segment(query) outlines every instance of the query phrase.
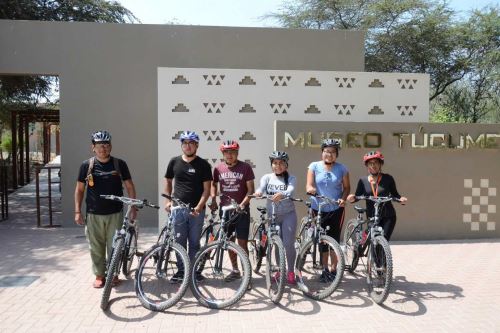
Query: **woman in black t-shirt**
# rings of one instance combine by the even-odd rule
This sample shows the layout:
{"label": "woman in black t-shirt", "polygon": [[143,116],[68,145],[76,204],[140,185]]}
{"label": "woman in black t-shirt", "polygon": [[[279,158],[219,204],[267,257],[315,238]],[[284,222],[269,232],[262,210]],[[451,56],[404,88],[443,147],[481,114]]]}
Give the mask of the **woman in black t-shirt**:
{"label": "woman in black t-shirt", "polygon": [[[371,151],[364,155],[363,160],[368,171],[368,176],[360,178],[358,182],[355,194],[350,194],[347,199],[351,203],[356,202],[356,196],[368,196],[381,197],[390,196],[398,199],[403,204],[407,203],[407,198],[399,194],[397,190],[394,178],[388,174],[382,173],[382,166],[384,163],[384,157],[380,151]],[[384,237],[389,241],[396,223],[396,212],[391,202],[387,202],[381,207],[380,214],[380,225],[384,230]],[[374,202],[367,200],[366,203],[367,213],[367,217],[370,218],[374,216]]]}

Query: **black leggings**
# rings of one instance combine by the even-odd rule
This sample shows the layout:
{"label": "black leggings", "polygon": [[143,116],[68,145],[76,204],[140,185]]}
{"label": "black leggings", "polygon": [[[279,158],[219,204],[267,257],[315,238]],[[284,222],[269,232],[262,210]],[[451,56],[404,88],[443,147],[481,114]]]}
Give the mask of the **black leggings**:
{"label": "black leggings", "polygon": [[388,242],[390,239],[396,224],[396,216],[392,216],[390,217],[382,217],[380,220],[379,225],[383,228],[384,232],[384,236]]}

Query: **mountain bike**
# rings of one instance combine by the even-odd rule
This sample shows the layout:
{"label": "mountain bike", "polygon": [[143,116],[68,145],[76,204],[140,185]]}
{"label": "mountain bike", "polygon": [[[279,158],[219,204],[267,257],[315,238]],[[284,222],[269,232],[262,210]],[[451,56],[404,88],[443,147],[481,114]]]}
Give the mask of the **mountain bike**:
{"label": "mountain bike", "polygon": [[[219,309],[231,306],[240,300],[247,290],[251,277],[251,266],[246,252],[238,245],[230,240],[231,236],[227,234],[227,229],[229,225],[237,220],[240,214],[245,214],[246,212],[240,209],[238,204],[232,199],[230,204],[222,207],[221,208],[222,215],[217,230],[212,229],[215,233],[214,240],[206,244],[196,254],[191,272],[191,289],[196,299],[203,305],[207,307]],[[236,263],[239,274],[233,269],[233,264],[230,259],[229,252],[236,253]]]}
{"label": "mountain bike", "polygon": [[[260,213],[260,222],[255,231],[252,239],[249,243],[249,253],[254,262],[254,272],[259,273],[263,258],[266,257],[266,270],[265,272],[268,295],[272,302],[279,303],[283,295],[285,284],[285,280],[287,272],[286,267],[286,253],[280,234],[280,226],[277,222],[276,208],[279,203],[272,201],[271,219],[267,218],[267,207],[256,207]],[[259,197],[253,195],[249,195],[250,198],[271,200],[272,195],[263,195]],[[283,198],[280,202],[284,200],[301,201],[301,199],[287,198]]]}
{"label": "mountain bike", "polygon": [[176,241],[176,237],[174,223],[174,218],[177,213],[189,214],[191,210],[189,205],[184,203],[181,200],[165,194],[161,195],[171,200],[174,204],[171,208],[166,222],[160,233],[157,243],[145,252],[140,262],[136,275],[135,288],[136,294],[143,306],[148,309],[154,311],[162,311],[174,305],[182,298],[186,291],[189,284],[190,261],[186,250]]}
{"label": "mountain bike", "polygon": [[[344,231],[343,244],[343,248],[347,262],[346,269],[353,274],[361,257],[367,257],[367,262],[365,266],[365,272],[367,280],[369,294],[375,303],[382,304],[388,296],[392,280],[393,266],[392,255],[388,241],[384,238],[384,231],[379,224],[380,218],[380,209],[383,204],[392,200],[399,201],[398,199],[390,197],[356,196],[356,200],[369,200],[374,202],[374,217],[366,219],[363,216],[367,209],[356,206],[354,208],[358,214],[355,219],[349,220]],[[365,224],[367,226],[365,231],[362,229]]]}
{"label": "mountain bike", "polygon": [[[310,203],[306,202],[308,209],[308,214],[303,223],[296,243],[297,253],[295,263],[295,272],[297,279],[297,286],[306,296],[316,300],[321,300],[331,295],[337,288],[342,278],[345,264],[343,253],[339,244],[336,240],[325,234],[329,227],[328,225],[325,230],[321,224],[324,215],[323,206],[330,204],[338,204],[338,200],[332,200],[327,197],[319,195],[313,195],[320,200],[316,217]],[[299,235],[305,235],[301,238]]]}
{"label": "mountain bike", "polygon": [[112,244],[112,250],[107,263],[105,282],[100,306],[102,310],[106,310],[108,306],[112,286],[114,277],[118,276],[121,268],[124,275],[129,276],[132,263],[137,250],[137,238],[138,236],[135,223],[129,218],[132,207],[141,208],[146,206],[159,209],[159,206],[150,203],[146,200],[133,199],[127,197],[111,195],[100,195],[100,197],[107,200],[120,201],[127,207],[122,223],[121,229],[115,231]]}

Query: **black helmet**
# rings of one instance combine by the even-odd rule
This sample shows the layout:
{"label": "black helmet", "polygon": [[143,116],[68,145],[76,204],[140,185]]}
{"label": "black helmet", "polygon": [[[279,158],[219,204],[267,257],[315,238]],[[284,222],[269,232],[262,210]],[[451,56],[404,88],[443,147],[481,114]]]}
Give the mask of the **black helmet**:
{"label": "black helmet", "polygon": [[278,159],[279,160],[283,160],[288,166],[289,157],[287,153],[282,151],[273,151],[269,156],[269,158],[271,163],[271,165],[274,160]]}
{"label": "black helmet", "polygon": [[93,144],[100,143],[111,143],[111,136],[109,132],[105,130],[98,130],[92,134],[91,139]]}

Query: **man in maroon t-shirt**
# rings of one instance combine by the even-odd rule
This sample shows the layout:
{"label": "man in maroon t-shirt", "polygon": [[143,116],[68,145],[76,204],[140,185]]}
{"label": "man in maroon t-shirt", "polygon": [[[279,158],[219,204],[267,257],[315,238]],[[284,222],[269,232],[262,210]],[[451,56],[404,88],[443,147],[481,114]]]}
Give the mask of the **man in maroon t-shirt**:
{"label": "man in maroon t-shirt", "polygon": [[[210,207],[213,211],[217,209],[216,197],[219,189],[222,195],[220,205],[221,207],[230,203],[230,198],[234,199],[240,206],[241,209],[245,209],[248,214],[241,214],[236,222],[229,227],[228,233],[230,236],[235,230],[238,243],[248,254],[248,239],[250,223],[249,205],[250,199],[247,195],[254,193],[254,174],[251,166],[247,163],[238,160],[239,145],[236,141],[228,140],[221,144],[220,149],[223,155],[224,162],[221,163],[214,168],[211,190],[211,202]],[[241,277],[237,264],[236,254],[230,251],[230,256],[233,268],[233,271],[226,277],[225,281],[231,281]]]}

